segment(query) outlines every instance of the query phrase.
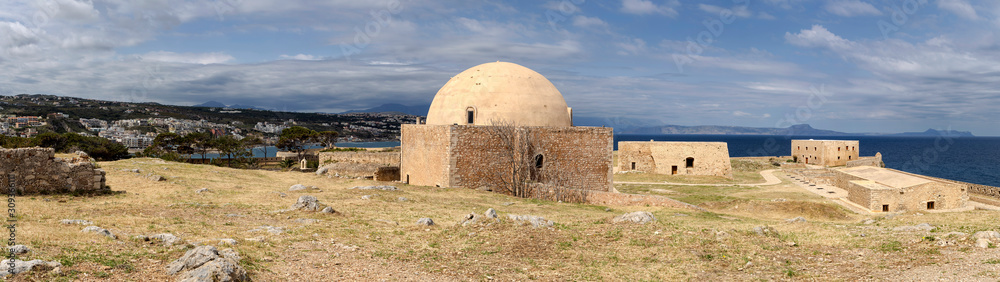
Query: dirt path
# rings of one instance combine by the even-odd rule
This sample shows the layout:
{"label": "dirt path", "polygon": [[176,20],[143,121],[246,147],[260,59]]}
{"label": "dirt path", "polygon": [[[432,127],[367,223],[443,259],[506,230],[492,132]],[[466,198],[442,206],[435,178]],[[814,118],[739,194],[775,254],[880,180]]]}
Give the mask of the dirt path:
{"label": "dirt path", "polygon": [[738,185],[743,186],[762,186],[773,185],[781,183],[781,180],[776,176],[772,173],[777,169],[762,170],[760,173],[764,178],[765,182],[760,183],[748,184],[741,184],[737,183],[733,184],[703,184],[681,183],[659,182],[613,182],[616,184],[642,184],[665,185],[671,185],[694,186],[734,186]]}

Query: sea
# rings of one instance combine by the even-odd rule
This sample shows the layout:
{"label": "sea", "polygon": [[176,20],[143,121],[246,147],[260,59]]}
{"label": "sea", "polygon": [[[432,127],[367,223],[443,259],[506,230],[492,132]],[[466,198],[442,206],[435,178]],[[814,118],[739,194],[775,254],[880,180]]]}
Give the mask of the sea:
{"label": "sea", "polygon": [[873,156],[880,151],[885,167],[918,174],[985,185],[1000,187],[1000,137],[963,137],[943,135],[934,136],[782,136],[741,135],[614,135],[615,150],[619,141],[703,141],[726,142],[731,157],[767,156],[789,156],[791,152],[791,139],[839,140],[859,140],[859,155],[864,156]]}
{"label": "sea", "polygon": [[[768,156],[789,156],[791,152],[791,139],[859,140],[859,155],[864,156],[872,156],[880,152],[886,167],[919,174],[979,184],[1000,187],[1000,137],[965,137],[942,135],[934,136],[787,136],[747,135],[642,135],[618,134],[614,136],[615,151],[619,141],[663,141],[726,142],[731,157]],[[400,146],[399,141],[393,142],[363,142],[337,143],[337,147],[362,147],[367,148]],[[275,147],[268,147],[267,157],[273,157],[276,151]],[[255,157],[265,157],[261,148],[255,150]],[[207,156],[213,158],[218,156]]]}

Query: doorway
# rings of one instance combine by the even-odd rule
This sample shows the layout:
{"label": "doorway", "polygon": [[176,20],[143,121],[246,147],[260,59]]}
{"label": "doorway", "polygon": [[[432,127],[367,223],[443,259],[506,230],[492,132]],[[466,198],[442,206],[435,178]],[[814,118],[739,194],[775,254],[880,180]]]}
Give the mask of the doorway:
{"label": "doorway", "polygon": [[636,162],[631,162],[631,170],[634,170],[632,171],[636,170]]}
{"label": "doorway", "polygon": [[672,166],[671,173],[671,175],[676,175],[678,172],[678,166]]}

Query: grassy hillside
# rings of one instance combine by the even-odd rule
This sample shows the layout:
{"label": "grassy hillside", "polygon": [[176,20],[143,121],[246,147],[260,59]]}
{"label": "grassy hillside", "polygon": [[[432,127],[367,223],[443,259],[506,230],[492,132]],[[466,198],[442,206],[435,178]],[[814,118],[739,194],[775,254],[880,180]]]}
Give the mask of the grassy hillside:
{"label": "grassy hillside", "polygon": [[[254,280],[484,280],[763,280],[806,279],[835,280],[1000,279],[1000,250],[978,248],[945,233],[998,230],[998,212],[979,211],[947,214],[914,214],[874,218],[873,224],[860,223],[870,217],[853,214],[815,195],[800,190],[784,178],[782,184],[761,187],[661,186],[634,187],[634,192],[669,195],[698,204],[709,212],[642,206],[601,206],[537,201],[472,190],[398,185],[400,191],[349,190],[352,186],[382,184],[372,181],[334,178],[294,172],[245,171],[218,167],[164,162],[151,158],[99,163],[108,173],[108,184],[119,194],[83,197],[45,195],[20,197],[17,204],[21,224],[17,239],[33,249],[24,259],[60,260],[64,265],[61,275],[35,273],[31,278],[45,280],[109,279],[118,280],[168,280],[165,266],[196,244],[219,245],[220,238],[236,239],[242,263]],[[313,195],[339,212],[333,215],[298,211],[278,212],[291,206],[300,195]],[[482,212],[495,207],[503,221],[488,225],[463,226],[456,224],[465,214]],[[646,225],[612,224],[613,216],[639,210],[652,212],[658,220]],[[556,222],[553,228],[522,226],[505,219],[508,214],[534,214]],[[117,234],[118,240],[80,231],[85,226],[59,224],[60,219],[86,219]],[[185,239],[187,244],[169,247],[129,238],[168,232]],[[893,227],[927,222],[938,228],[931,232],[895,232]],[[314,185],[322,189],[303,192],[287,191],[292,184]],[[757,226],[771,226],[778,234],[761,236],[752,231]],[[284,233],[250,232],[264,225],[282,227]],[[421,217],[431,217],[438,225],[427,227],[414,224]],[[785,218],[804,216],[809,222],[785,223]],[[167,181],[150,181],[148,174],[163,175]],[[937,246],[940,241],[955,241],[951,246]]]}

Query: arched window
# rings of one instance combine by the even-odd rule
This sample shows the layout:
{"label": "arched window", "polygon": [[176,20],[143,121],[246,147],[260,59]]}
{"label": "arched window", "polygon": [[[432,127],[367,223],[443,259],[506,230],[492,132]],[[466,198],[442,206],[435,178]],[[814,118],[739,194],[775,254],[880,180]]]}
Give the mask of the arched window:
{"label": "arched window", "polygon": [[[534,164],[536,169],[540,169],[543,167],[544,163],[544,156],[541,154],[539,154],[535,156],[534,160]],[[633,170],[634,168],[634,162],[633,164]]]}
{"label": "arched window", "polygon": [[693,157],[689,157],[687,158],[686,159],[686,168],[693,168],[694,164],[694,159]]}
{"label": "arched window", "polygon": [[475,109],[472,107],[468,107],[467,110],[467,124],[474,124],[475,122]]}

